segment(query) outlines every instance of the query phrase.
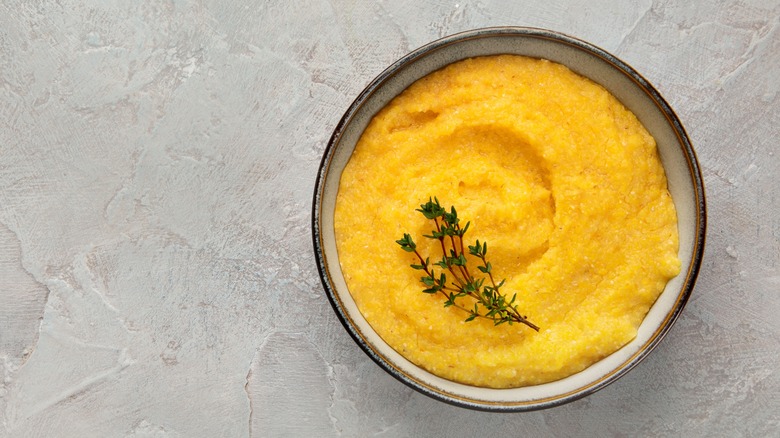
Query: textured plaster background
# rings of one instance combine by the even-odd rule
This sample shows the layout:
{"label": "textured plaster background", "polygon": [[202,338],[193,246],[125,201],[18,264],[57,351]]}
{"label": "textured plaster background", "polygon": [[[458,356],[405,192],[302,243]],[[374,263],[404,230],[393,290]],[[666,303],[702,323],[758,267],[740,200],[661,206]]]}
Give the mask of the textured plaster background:
{"label": "textured plaster background", "polygon": [[[0,437],[358,436],[567,436],[777,435],[780,427],[780,157],[780,0],[674,1],[563,0],[532,1],[241,1],[11,0],[0,3]],[[492,25],[529,25],[562,31],[587,40],[623,58],[657,86],[679,113],[697,148],[706,181],[710,216],[706,256],[697,287],[683,315],[656,352],[620,381],[585,399],[548,411],[506,415],[467,411],[423,397],[388,376],[353,343],[332,312],[317,277],[310,240],[310,203],[317,167],[330,132],[353,98],[376,75],[403,54],[434,39],[463,30]]]}

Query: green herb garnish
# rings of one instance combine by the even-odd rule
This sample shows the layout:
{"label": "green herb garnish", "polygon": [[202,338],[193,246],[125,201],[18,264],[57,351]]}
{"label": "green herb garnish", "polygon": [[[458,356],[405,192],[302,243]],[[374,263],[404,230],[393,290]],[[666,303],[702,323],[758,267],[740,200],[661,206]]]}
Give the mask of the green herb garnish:
{"label": "green herb garnish", "polygon": [[[423,292],[429,294],[442,294],[446,299],[443,307],[455,307],[468,313],[467,322],[479,318],[491,319],[495,325],[521,323],[537,331],[539,327],[527,320],[526,316],[521,315],[515,305],[516,293],[509,299],[499,291],[506,279],[496,283],[492,274],[492,264],[486,259],[487,243],[477,240],[473,246],[468,246],[468,254],[479,259],[482,264],[476,268],[486,277],[475,278],[469,269],[465,251],[463,238],[469,227],[469,221],[462,228],[454,206],[447,212],[439,203],[438,199],[434,197],[418,209],[426,218],[434,222],[435,228],[430,235],[423,237],[439,241],[442,252],[442,259],[436,262],[431,262],[429,257],[424,258],[417,250],[417,246],[409,234],[404,233],[403,238],[396,241],[404,251],[411,252],[417,256],[419,263],[410,265],[413,269],[423,271],[426,275],[419,280],[425,285]],[[473,307],[464,303],[464,297],[473,297]],[[442,269],[437,273],[433,266],[437,266]]]}

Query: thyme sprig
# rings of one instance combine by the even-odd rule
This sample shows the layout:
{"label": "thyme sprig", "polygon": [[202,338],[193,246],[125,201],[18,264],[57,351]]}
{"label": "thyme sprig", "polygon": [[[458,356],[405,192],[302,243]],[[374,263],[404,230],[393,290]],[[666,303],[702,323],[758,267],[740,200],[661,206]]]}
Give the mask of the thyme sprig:
{"label": "thyme sprig", "polygon": [[[539,328],[518,311],[515,305],[516,293],[509,300],[500,290],[505,282],[505,278],[497,283],[494,278],[492,265],[487,259],[487,242],[476,241],[474,245],[468,245],[468,254],[478,259],[482,264],[476,267],[484,275],[478,278],[473,275],[468,265],[463,237],[469,228],[470,221],[462,227],[454,205],[448,211],[440,205],[438,199],[434,197],[417,209],[425,218],[433,221],[435,228],[430,235],[422,236],[438,241],[443,256],[439,261],[432,262],[429,257],[424,257],[418,252],[416,244],[409,233],[404,233],[403,238],[396,241],[404,251],[415,253],[419,262],[410,265],[413,269],[423,271],[425,275],[420,280],[425,287],[422,292],[429,294],[442,294],[446,299],[444,307],[455,307],[468,313],[467,321],[482,318],[492,320],[495,325],[521,323],[539,332]],[[466,297],[472,297],[473,308],[467,303]],[[437,273],[435,266],[441,268]]]}

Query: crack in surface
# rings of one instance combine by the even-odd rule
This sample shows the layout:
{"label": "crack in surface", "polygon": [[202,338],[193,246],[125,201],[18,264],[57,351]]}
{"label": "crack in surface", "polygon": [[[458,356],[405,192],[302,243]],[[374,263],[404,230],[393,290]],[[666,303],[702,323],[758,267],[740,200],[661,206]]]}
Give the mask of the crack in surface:
{"label": "crack in surface", "polygon": [[251,438],[253,437],[253,429],[252,424],[254,411],[253,400],[250,393],[249,388],[252,378],[253,373],[252,368],[252,362],[254,362],[254,358],[250,363],[248,372],[246,376],[246,382],[244,386],[244,390],[246,394],[248,401],[249,406],[248,427],[248,437]]}
{"label": "crack in surface", "polygon": [[[0,292],[0,303],[4,303],[0,309],[0,320],[3,324],[3,331],[11,335],[8,340],[0,336],[0,352],[7,356],[16,357],[19,362],[13,365],[16,372],[25,364],[36,348],[40,335],[44,314],[51,292],[47,285],[39,281],[32,272],[25,267],[23,262],[24,258],[21,239],[16,231],[0,222],[0,254],[4,255],[3,260],[0,264],[0,271],[3,275]],[[16,321],[15,315],[27,316],[34,313],[38,323],[32,335],[28,337],[19,332],[19,325],[23,325],[25,321]],[[23,338],[22,342],[26,344],[18,353],[9,351],[13,345],[5,345],[13,339]],[[4,233],[7,238],[3,239]],[[17,271],[15,276],[13,270]]]}
{"label": "crack in surface", "polygon": [[652,11],[653,7],[651,2],[647,7],[628,29],[624,32],[622,36],[619,44],[616,51],[621,52],[622,47],[626,42],[634,33],[645,20]]}
{"label": "crack in surface", "polygon": [[751,41],[748,48],[743,54],[738,65],[724,75],[719,82],[724,85],[729,84],[740,76],[743,71],[757,60],[756,51],[761,49],[764,44],[768,41],[773,41],[770,36],[774,35],[780,24],[780,15],[771,24],[769,23],[763,28],[768,28],[763,35],[760,35],[761,32],[753,32]]}
{"label": "crack in surface", "polygon": [[129,357],[127,353],[127,349],[122,349],[117,360],[117,364],[113,367],[85,378],[75,384],[64,389],[57,394],[46,400],[35,405],[31,412],[26,415],[29,417],[33,417],[54,406],[69,400],[73,400],[88,392],[92,388],[99,385],[104,381],[118,374],[129,366],[134,362]]}

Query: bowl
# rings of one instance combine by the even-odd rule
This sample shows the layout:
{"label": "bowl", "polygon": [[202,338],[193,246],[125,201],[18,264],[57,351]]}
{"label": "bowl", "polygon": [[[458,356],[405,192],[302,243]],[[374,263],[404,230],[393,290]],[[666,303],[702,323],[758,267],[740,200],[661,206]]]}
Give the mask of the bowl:
{"label": "bowl", "polygon": [[[313,241],[317,265],[324,289],[335,312],[350,335],[366,354],[391,375],[421,393],[442,401],[467,408],[504,412],[526,411],[557,406],[596,392],[618,379],[644,359],[662,340],[682,311],[692,291],[701,263],[705,240],[706,216],[705,196],[701,173],[694,150],[681,122],[667,102],[648,81],[623,61],[590,43],[559,33],[543,29],[516,27],[499,27],[473,30],[442,38],[413,51],[393,64],[372,81],[355,99],[337,125],[327,146],[319,168],[313,202]],[[562,64],[606,88],[634,113],[656,140],[659,153],[678,218],[680,274],[669,282],[644,319],[634,340],[610,355],[578,373],[550,383],[510,389],[493,389],[462,384],[441,378],[410,362],[385,343],[361,314],[349,292],[340,267],[334,232],[334,212],[340,177],[364,129],[377,112],[415,81],[451,63],[468,58],[499,54],[513,54],[545,59]]]}

